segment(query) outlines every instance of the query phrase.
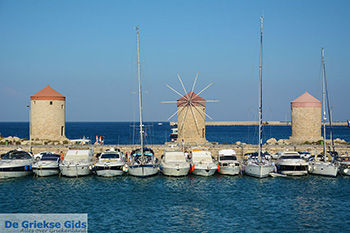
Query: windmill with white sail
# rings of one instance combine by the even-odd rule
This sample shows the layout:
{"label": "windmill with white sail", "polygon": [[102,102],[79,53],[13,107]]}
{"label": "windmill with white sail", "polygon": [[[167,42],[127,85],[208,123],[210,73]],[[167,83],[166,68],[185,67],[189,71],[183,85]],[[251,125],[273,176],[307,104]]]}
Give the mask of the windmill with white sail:
{"label": "windmill with white sail", "polygon": [[166,86],[180,97],[180,98],[175,101],[162,101],[162,103],[177,103],[177,109],[168,119],[168,121],[172,119],[177,114],[178,136],[177,142],[194,145],[205,144],[207,141],[205,135],[205,123],[206,117],[212,120],[214,119],[206,113],[206,103],[211,102],[219,102],[216,100],[206,100],[199,95],[209,88],[213,83],[208,84],[208,85],[197,93],[194,92],[198,76],[197,72],[191,90],[188,92],[179,74],[177,74],[178,79],[182,87],[184,94],[182,94],[168,84]]}

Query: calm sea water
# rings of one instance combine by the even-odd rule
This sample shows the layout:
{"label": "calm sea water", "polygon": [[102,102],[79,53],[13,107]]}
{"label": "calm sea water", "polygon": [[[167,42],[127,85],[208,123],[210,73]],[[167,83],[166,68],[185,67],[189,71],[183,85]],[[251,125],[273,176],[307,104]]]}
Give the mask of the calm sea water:
{"label": "calm sea water", "polygon": [[326,178],[328,177],[311,176],[296,178],[268,178],[260,180],[254,178],[237,176],[233,177],[217,175],[210,177],[200,177],[192,176],[180,178],[168,178],[160,175],[146,179],[126,176],[114,178],[101,178],[94,176],[75,178],[52,177],[42,178],[29,177],[16,179],[0,180],[0,213],[88,213],[89,232],[345,232],[350,230],[350,177]]}
{"label": "calm sea water", "polygon": [[[105,137],[105,144],[132,144],[139,143],[139,137],[137,123],[123,122],[66,122],[66,136],[71,139],[81,138],[84,136],[95,141],[96,135]],[[257,126],[206,126],[206,137],[208,141],[221,143],[231,143],[239,141],[251,144],[257,144],[258,130]],[[169,136],[171,132],[171,126],[165,121],[162,125],[158,125],[158,122],[145,122],[146,140],[146,144],[162,144],[167,141],[169,141]],[[29,138],[29,126],[28,122],[19,122],[13,123],[0,122],[0,134],[3,136],[17,136],[21,138]],[[264,141],[272,137],[279,139],[285,139],[291,136],[291,126],[265,126],[263,129],[263,135]],[[333,128],[334,132],[334,137],[344,139],[350,142],[350,128],[343,126],[337,126]],[[327,131],[329,134],[329,129]]]}

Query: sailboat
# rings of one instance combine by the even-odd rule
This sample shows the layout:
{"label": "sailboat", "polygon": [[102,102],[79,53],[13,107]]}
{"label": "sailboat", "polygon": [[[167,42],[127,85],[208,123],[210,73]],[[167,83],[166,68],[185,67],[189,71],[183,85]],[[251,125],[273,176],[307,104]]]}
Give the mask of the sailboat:
{"label": "sailboat", "polygon": [[258,155],[256,156],[252,156],[248,159],[244,169],[245,174],[251,176],[259,178],[264,178],[269,176],[269,173],[273,172],[275,167],[273,163],[269,160],[266,159],[262,154],[262,55],[263,27],[263,17],[261,17],[260,20],[260,54],[259,77],[259,139],[259,143]]}
{"label": "sailboat", "polygon": [[[323,117],[322,122],[323,120],[323,134],[324,138],[323,143],[323,153],[320,155],[315,157],[314,161],[311,161],[309,167],[309,172],[312,174],[328,176],[336,177],[338,172],[339,166],[338,164],[334,162],[334,159],[331,154],[327,153],[326,136],[326,91],[327,93],[327,104],[329,117],[331,123],[331,116],[329,107],[328,94],[326,83],[325,67],[324,56],[324,51],[323,47],[321,51],[322,59],[322,101]],[[331,137],[332,145],[333,149],[332,154],[336,151],[334,151],[334,146],[332,138],[332,134],[331,132]]]}
{"label": "sailboat", "polygon": [[154,153],[152,149],[144,147],[144,141],[143,139],[144,135],[143,127],[142,94],[141,81],[140,62],[140,57],[139,34],[139,29],[140,28],[136,27],[137,37],[137,43],[138,65],[138,88],[139,106],[140,136],[140,141],[141,147],[138,149],[132,151],[128,164],[128,174],[139,177],[145,177],[155,175],[159,172],[159,163],[158,159],[154,155]]}

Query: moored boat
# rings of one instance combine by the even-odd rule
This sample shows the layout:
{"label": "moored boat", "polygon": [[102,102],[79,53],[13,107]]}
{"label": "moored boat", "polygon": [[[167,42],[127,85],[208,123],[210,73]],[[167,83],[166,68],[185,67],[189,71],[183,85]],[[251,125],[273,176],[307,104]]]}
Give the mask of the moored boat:
{"label": "moored boat", "polygon": [[244,166],[244,174],[250,176],[258,178],[265,178],[269,176],[269,174],[275,170],[275,165],[269,160],[264,157],[253,155],[249,157]]}
{"label": "moored boat", "polygon": [[350,155],[343,155],[338,158],[340,166],[339,164],[339,172],[341,175],[345,175],[350,176]]}
{"label": "moored boat", "polygon": [[218,162],[219,167],[218,171],[220,174],[229,175],[238,175],[240,172],[240,164],[238,160],[237,159],[236,152],[232,149],[225,149],[219,151]]}
{"label": "moored boat", "polygon": [[74,177],[85,176],[90,174],[90,169],[92,166],[93,149],[88,149],[82,148],[80,149],[76,148],[72,148],[74,149],[69,149],[66,154],[63,161],[60,162],[59,167],[62,175],[65,176],[70,177]]}
{"label": "moored boat", "polygon": [[93,167],[93,171],[99,176],[107,177],[111,177],[121,175],[123,175],[124,171],[125,161],[125,157],[123,153],[118,149],[114,148],[112,148],[100,154],[97,161],[94,165]]}
{"label": "moored boat", "polygon": [[286,151],[281,154],[279,158],[276,162],[277,171],[282,174],[296,176],[307,175],[308,171],[308,162],[307,162],[303,159],[301,157],[299,153],[294,151]]}
{"label": "moored boat", "polygon": [[[319,156],[315,156],[315,159],[312,161],[310,161],[309,170],[310,173],[317,175],[336,177],[338,172],[339,164],[335,162],[335,157],[332,156],[337,154],[334,149],[334,146],[332,132],[332,120],[329,103],[327,87],[325,71],[324,52],[323,47],[321,51],[322,61],[322,110],[323,114],[322,118],[323,122],[323,152]],[[326,108],[328,112],[330,127],[330,134],[332,147],[332,151],[327,153],[326,136],[326,119],[327,121],[326,112]],[[327,99],[327,109],[326,107],[326,98]]]}
{"label": "moored boat", "polygon": [[33,172],[38,176],[47,176],[58,175],[60,171],[59,169],[60,155],[49,152],[42,152],[34,156],[34,160],[32,168]]}
{"label": "moored boat", "polygon": [[267,160],[263,153],[262,148],[262,125],[263,127],[262,120],[262,54],[263,42],[262,44],[263,38],[263,16],[260,19],[260,54],[259,77],[259,99],[258,114],[259,118],[258,120],[259,124],[258,129],[258,144],[259,148],[258,149],[257,156],[251,155],[246,162],[244,169],[245,174],[254,177],[259,178],[263,178],[268,177],[270,172],[274,171],[275,165],[269,160]]}
{"label": "moored boat", "polygon": [[158,160],[154,155],[153,149],[148,148],[144,148],[144,132],[143,127],[144,127],[143,123],[142,98],[141,78],[140,61],[140,54],[139,33],[139,29],[140,28],[136,27],[137,37],[137,51],[138,63],[137,61],[138,67],[138,85],[139,109],[140,131],[139,129],[140,137],[140,149],[135,150],[131,152],[130,160],[127,165],[128,173],[133,176],[144,177],[152,176],[157,174],[159,170],[159,164]]}
{"label": "moored boat", "polygon": [[21,177],[29,175],[32,173],[32,165],[33,159],[31,154],[21,149],[15,149],[17,150],[12,150],[3,155],[2,156],[0,162],[0,179],[9,178]]}
{"label": "moored boat", "polygon": [[204,176],[212,176],[218,168],[217,164],[209,151],[200,149],[194,149],[192,152],[192,167],[193,171],[191,172],[195,175]]}
{"label": "moored boat", "polygon": [[143,150],[139,149],[134,150],[131,152],[130,159],[128,166],[128,174],[135,176],[142,177],[146,177],[156,175],[159,171],[159,163],[158,159],[154,156],[154,151],[150,148],[143,148]]}
{"label": "moored boat", "polygon": [[190,164],[187,160],[184,152],[178,151],[165,151],[161,158],[160,169],[160,170],[164,175],[169,176],[187,176],[190,170]]}

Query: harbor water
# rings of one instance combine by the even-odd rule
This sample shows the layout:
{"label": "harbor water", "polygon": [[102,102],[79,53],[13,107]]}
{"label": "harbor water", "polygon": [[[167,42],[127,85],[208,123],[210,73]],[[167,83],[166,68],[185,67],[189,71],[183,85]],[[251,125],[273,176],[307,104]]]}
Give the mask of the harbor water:
{"label": "harbor water", "polygon": [[[346,232],[350,227],[350,177],[339,176],[335,178],[308,175],[304,177],[290,178],[274,178],[258,179],[245,176],[232,176],[215,175],[211,177],[200,177],[192,175],[180,178],[173,178],[160,175],[147,178],[141,178],[124,175],[120,177],[104,178],[93,176],[74,178],[68,178],[55,176],[38,178],[32,176],[20,178],[0,180],[0,213],[88,213],[89,232],[303,232]],[[88,137],[94,141],[96,135],[105,136],[105,144],[134,144],[139,140],[135,124],[131,123],[66,123],[66,135],[69,139]],[[256,144],[257,126],[212,126],[206,128],[208,140],[222,143],[232,143],[238,141]],[[169,140],[170,126],[166,123],[146,123],[147,144],[161,144]],[[1,136],[16,136],[28,139],[29,123],[0,123]],[[273,137],[277,139],[288,138],[292,132],[290,126],[266,126],[264,130],[264,140]],[[350,141],[350,129],[346,127],[334,127],[334,136]]]}
{"label": "harbor water", "polygon": [[[86,137],[95,142],[96,135],[105,137],[105,144],[135,144],[139,143],[138,123],[128,122],[66,122],[66,137],[70,139],[76,139]],[[211,142],[217,142],[221,144],[228,143],[232,143],[239,141],[251,144],[257,144],[258,139],[258,130],[257,126],[206,126],[206,139]],[[171,132],[171,127],[168,122],[145,122],[145,144],[163,144],[169,140],[169,136]],[[5,137],[10,136],[16,136],[22,138],[29,138],[29,122],[14,122],[8,123],[4,122],[0,122],[0,135]],[[270,138],[283,139],[288,139],[291,135],[291,126],[263,126],[263,140],[265,141]],[[343,126],[333,126],[334,138],[340,138],[350,142],[350,128]],[[328,135],[330,130],[326,129]]]}
{"label": "harbor water", "polygon": [[202,177],[192,176],[180,178],[172,178],[159,175],[148,178],[141,178],[126,176],[111,178],[103,178],[92,176],[77,178],[51,177],[41,178],[27,177],[0,181],[0,207],[1,213],[88,213],[88,224],[89,232],[304,232],[346,232],[350,226],[350,177],[331,178],[316,176],[310,176],[295,178],[274,178],[260,179],[239,176],[233,177],[217,175],[210,177]]}

